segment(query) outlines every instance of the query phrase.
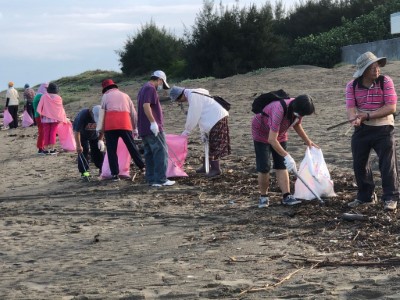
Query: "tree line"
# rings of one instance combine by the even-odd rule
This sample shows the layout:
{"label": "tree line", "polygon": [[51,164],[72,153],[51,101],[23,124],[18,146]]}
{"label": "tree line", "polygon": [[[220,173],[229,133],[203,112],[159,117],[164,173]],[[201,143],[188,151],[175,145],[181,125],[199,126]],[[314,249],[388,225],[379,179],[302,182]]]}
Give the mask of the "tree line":
{"label": "tree line", "polygon": [[302,0],[291,9],[286,10],[282,0],[278,0],[273,7],[267,0],[259,9],[255,4],[240,9],[238,0],[234,6],[215,5],[214,0],[204,0],[202,9],[197,15],[193,26],[186,28],[183,37],[178,38],[164,28],[158,28],[153,21],[142,26],[140,30],[133,35],[128,37],[122,50],[117,51],[122,73],[128,76],[140,76],[153,69],[163,69],[173,78],[196,78],[212,76],[218,78],[244,73],[261,68],[272,68],[303,64],[308,64],[323,67],[332,67],[341,61],[341,46],[397,37],[390,34],[390,14],[400,11],[400,0]]}

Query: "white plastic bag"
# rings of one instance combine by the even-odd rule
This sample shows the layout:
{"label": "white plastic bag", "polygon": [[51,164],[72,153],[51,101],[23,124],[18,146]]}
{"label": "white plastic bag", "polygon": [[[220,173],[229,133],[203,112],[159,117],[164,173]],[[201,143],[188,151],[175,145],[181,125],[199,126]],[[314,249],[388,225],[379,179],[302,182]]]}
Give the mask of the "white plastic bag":
{"label": "white plastic bag", "polygon": [[[333,182],[331,179],[330,174],[324,159],[322,152],[322,150],[314,147],[307,147],[304,158],[301,163],[298,172],[299,175],[315,193],[320,197],[332,197],[336,196],[333,186]],[[297,198],[307,200],[312,200],[316,198],[312,192],[306,187],[300,179],[297,179],[295,183],[295,190],[294,197]]]}

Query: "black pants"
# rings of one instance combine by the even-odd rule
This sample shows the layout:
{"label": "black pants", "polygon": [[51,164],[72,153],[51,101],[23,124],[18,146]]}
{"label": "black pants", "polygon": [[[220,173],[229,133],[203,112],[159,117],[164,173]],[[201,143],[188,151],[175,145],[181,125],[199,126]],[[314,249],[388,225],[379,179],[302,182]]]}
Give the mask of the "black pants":
{"label": "black pants", "polygon": [[8,110],[11,115],[13,119],[13,120],[9,125],[10,128],[17,128],[18,126],[18,105],[9,105],[8,108]]}
{"label": "black pants", "polygon": [[370,126],[362,124],[360,127],[356,127],[351,142],[353,158],[353,166],[358,189],[357,199],[363,202],[370,201],[375,188],[370,162],[370,154],[371,150],[375,151],[379,159],[379,167],[381,175],[383,192],[382,199],[384,201],[392,200],[399,201],[399,188],[397,164],[396,149],[396,144],[394,134],[394,127],[389,125],[381,126]]}
{"label": "black pants", "polygon": [[33,125],[36,125],[36,122],[34,116],[34,112],[33,103],[28,101],[26,104],[26,110],[34,122]]}
{"label": "black pants", "polygon": [[119,175],[119,169],[117,151],[117,147],[119,138],[121,138],[125,144],[132,158],[139,169],[143,169],[145,165],[142,159],[138,149],[134,142],[131,131],[125,130],[112,130],[108,131],[105,131],[105,135],[107,146],[107,152],[109,164],[111,172],[111,175]]}
{"label": "black pants", "polygon": [[83,149],[83,153],[78,155],[78,168],[80,173],[82,173],[89,170],[89,164],[88,166],[89,158],[89,148],[90,150],[90,159],[95,165],[99,170],[101,170],[104,158],[104,154],[98,149],[98,139],[92,140],[88,140],[84,138],[81,137],[81,145]]}

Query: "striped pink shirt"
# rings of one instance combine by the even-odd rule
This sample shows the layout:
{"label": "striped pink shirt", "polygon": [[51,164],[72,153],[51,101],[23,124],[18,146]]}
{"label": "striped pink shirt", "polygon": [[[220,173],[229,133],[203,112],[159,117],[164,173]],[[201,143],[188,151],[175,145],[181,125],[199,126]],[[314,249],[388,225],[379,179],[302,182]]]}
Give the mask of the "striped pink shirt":
{"label": "striped pink shirt", "polygon": [[397,104],[397,96],[392,79],[388,76],[384,76],[383,90],[382,90],[379,82],[375,82],[371,87],[367,88],[358,83],[354,92],[353,85],[354,79],[348,83],[346,87],[346,108],[352,108],[356,107],[363,111],[374,111],[380,108],[385,105],[390,105]]}
{"label": "striped pink shirt", "polygon": [[[274,101],[265,107],[263,111],[267,116],[261,114],[257,114],[253,117],[252,122],[252,134],[253,140],[264,143],[268,143],[269,131],[278,132],[278,142],[283,142],[288,140],[288,136],[287,132],[290,127],[291,123],[287,117],[288,115],[284,116],[284,110],[280,102],[281,101]],[[284,100],[288,106],[295,99],[293,98],[286,100]],[[302,118],[300,116],[299,123],[301,123]]]}

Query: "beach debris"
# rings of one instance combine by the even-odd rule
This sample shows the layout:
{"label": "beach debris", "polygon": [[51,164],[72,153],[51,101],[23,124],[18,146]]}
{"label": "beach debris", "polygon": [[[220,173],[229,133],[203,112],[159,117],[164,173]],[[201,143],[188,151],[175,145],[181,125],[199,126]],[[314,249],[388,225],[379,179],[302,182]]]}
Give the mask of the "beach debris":
{"label": "beach debris", "polygon": [[96,234],[93,239],[93,243],[97,243],[101,240],[99,240],[100,234]]}

